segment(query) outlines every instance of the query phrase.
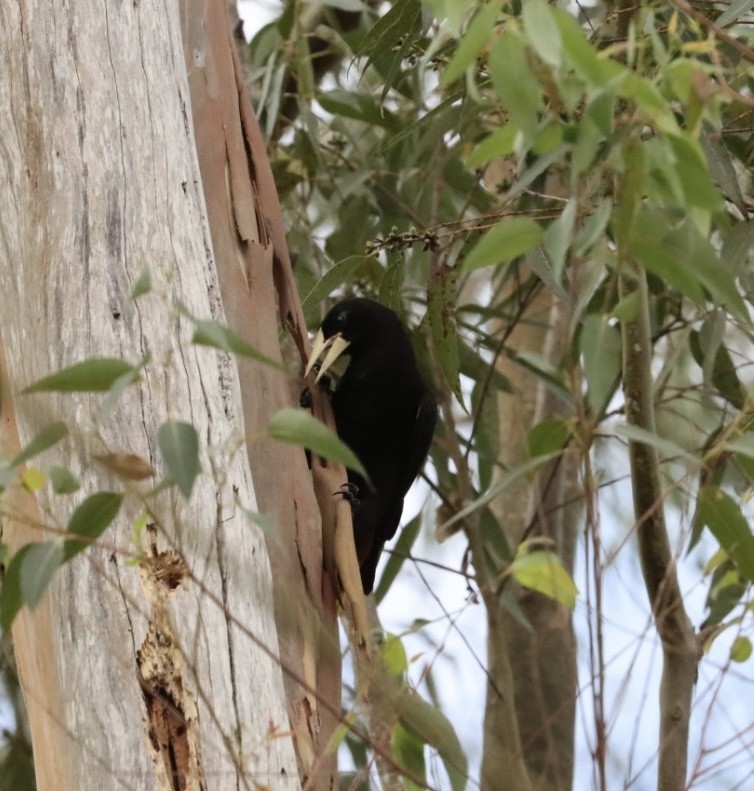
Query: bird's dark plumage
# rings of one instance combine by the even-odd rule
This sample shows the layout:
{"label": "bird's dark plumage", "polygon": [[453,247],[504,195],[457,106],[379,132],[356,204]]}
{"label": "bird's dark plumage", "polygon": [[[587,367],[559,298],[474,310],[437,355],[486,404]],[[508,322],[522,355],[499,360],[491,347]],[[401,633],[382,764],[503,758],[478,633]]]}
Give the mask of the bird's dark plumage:
{"label": "bird's dark plumage", "polygon": [[361,298],[347,298],[336,304],[326,315],[314,345],[308,371],[323,356],[322,372],[330,368],[335,358],[342,354],[351,356],[349,364],[332,393],[331,400],[339,437],[356,453],[369,474],[372,487],[358,473],[348,470],[349,482],[359,488],[353,517],[355,538],[364,592],[371,593],[376,568],[384,543],[393,537],[399,525],[406,493],[421,469],[429,449],[437,417],[437,402],[420,374],[406,328],[393,311],[372,300]]}

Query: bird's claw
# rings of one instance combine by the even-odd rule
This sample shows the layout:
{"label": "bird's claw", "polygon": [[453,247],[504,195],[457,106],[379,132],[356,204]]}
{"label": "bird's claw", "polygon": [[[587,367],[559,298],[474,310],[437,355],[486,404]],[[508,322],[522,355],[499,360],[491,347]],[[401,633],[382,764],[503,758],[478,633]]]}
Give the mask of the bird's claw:
{"label": "bird's claw", "polygon": [[352,508],[357,508],[360,503],[358,496],[360,492],[359,487],[355,484],[351,482],[345,482],[335,493],[334,491],[333,496],[341,496],[348,501]]}

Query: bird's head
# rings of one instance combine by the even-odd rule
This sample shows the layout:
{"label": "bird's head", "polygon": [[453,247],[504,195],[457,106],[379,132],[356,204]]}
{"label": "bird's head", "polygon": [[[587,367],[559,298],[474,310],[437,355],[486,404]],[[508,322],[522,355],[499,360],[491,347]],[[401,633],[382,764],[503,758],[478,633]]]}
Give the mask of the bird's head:
{"label": "bird's head", "polygon": [[317,362],[321,362],[317,377],[317,381],[330,369],[337,360],[346,354],[355,357],[382,346],[395,347],[403,338],[407,338],[406,331],[397,315],[391,310],[372,300],[364,298],[348,298],[339,302],[327,313],[315,338],[304,376],[307,376]]}

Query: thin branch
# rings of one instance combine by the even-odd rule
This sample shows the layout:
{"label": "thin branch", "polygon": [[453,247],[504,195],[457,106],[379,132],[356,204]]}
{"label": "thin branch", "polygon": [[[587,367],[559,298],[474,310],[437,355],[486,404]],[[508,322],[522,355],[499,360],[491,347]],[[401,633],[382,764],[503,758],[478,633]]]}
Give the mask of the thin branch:
{"label": "thin branch", "polygon": [[[640,524],[636,531],[642,571],[656,626],[663,648],[663,668],[660,696],[660,735],[657,791],[676,791],[685,787],[692,691],[696,679],[700,648],[684,606],[665,522],[658,456],[655,447],[631,440],[629,447],[635,517]],[[634,292],[638,297],[637,317],[622,324],[623,348],[623,382],[627,423],[655,433],[655,425],[651,371],[652,349],[650,330],[648,293],[645,273],[636,266],[624,272],[620,278],[621,299]]]}

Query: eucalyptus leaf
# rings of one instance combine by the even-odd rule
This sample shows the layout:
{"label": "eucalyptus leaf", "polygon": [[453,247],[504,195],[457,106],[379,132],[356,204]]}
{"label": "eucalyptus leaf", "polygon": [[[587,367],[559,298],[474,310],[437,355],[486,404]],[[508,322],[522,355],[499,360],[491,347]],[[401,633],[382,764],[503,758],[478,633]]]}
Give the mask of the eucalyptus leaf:
{"label": "eucalyptus leaf", "polygon": [[578,590],[572,578],[557,555],[551,551],[541,551],[525,552],[517,556],[507,571],[522,585],[557,601],[564,606],[572,610],[575,606],[576,597]]}
{"label": "eucalyptus leaf", "polygon": [[512,122],[527,136],[533,137],[536,131],[543,102],[542,97],[542,89],[535,75],[525,41],[509,28],[495,43],[488,56],[488,64],[493,84],[503,106],[508,110]]}
{"label": "eucalyptus leaf", "polygon": [[25,555],[20,570],[20,590],[23,601],[32,609],[36,607],[56,570],[61,566],[65,559],[63,543],[59,540],[31,543],[29,550]]}
{"label": "eucalyptus leaf", "polygon": [[439,709],[429,704],[418,695],[405,690],[394,699],[395,710],[402,724],[423,742],[435,748],[440,755],[446,767],[453,791],[464,791],[468,778],[468,762],[452,724]]}
{"label": "eucalyptus leaf", "polygon": [[188,423],[175,421],[168,421],[160,426],[158,433],[158,444],[169,475],[186,499],[190,497],[196,477],[200,471],[198,435],[194,426]]}
{"label": "eucalyptus leaf", "polygon": [[196,320],[192,342],[198,345],[204,345],[219,349],[260,362],[281,371],[285,371],[284,367],[278,362],[253,347],[228,328],[216,321],[212,320],[201,321]]}
{"label": "eucalyptus leaf", "polygon": [[508,262],[528,252],[537,246],[542,239],[543,233],[538,223],[530,218],[522,217],[514,217],[503,220],[484,234],[467,256],[463,265],[464,271],[470,271],[495,264],[500,264]]}
{"label": "eucalyptus leaf", "polygon": [[[404,769],[407,773],[403,778],[403,788],[407,791],[421,791],[426,788],[426,769],[424,757],[424,742],[398,721],[393,728],[391,739],[392,752],[398,766]],[[413,778],[418,778],[422,784],[417,783]]]}
{"label": "eucalyptus leaf", "polygon": [[740,508],[730,495],[715,487],[705,487],[699,492],[697,513],[700,519],[709,529],[736,565],[742,574],[750,583],[754,583],[754,536],[749,525]]}
{"label": "eucalyptus leaf", "polygon": [[25,558],[35,545],[30,543],[23,546],[15,552],[6,567],[2,579],[2,584],[0,588],[0,628],[7,633],[10,629],[13,621],[24,603],[21,587],[21,571]]}
{"label": "eucalyptus leaf", "polygon": [[266,434],[272,438],[308,449],[320,457],[342,464],[358,473],[368,480],[368,476],[362,464],[350,448],[338,438],[336,434],[305,410],[286,408],[275,413],[267,425]]}
{"label": "eucalyptus leaf", "polygon": [[21,391],[25,394],[39,392],[106,392],[118,378],[134,370],[132,366],[120,359],[108,358],[93,358],[65,368],[30,385]]}
{"label": "eucalyptus leaf", "polygon": [[555,67],[561,66],[562,58],[562,43],[559,29],[553,17],[551,9],[544,0],[527,0],[522,6],[522,14],[525,32],[529,40],[539,56],[547,63]]}
{"label": "eucalyptus leaf", "polygon": [[500,13],[502,4],[501,0],[497,0],[481,7],[474,17],[465,34],[461,39],[455,53],[442,74],[441,85],[447,86],[463,74],[469,66],[473,64],[490,38],[495,23]]}
{"label": "eucalyptus leaf", "polygon": [[10,466],[15,467],[53,446],[61,439],[68,434],[68,429],[67,424],[60,422],[50,424],[40,431],[22,451],[10,462]]}
{"label": "eucalyptus leaf", "polygon": [[[118,514],[123,499],[123,495],[111,492],[97,492],[86,499],[76,508],[69,521],[65,532],[73,537],[65,541],[64,548],[64,559],[68,560],[85,549],[105,531]],[[89,541],[77,540],[79,536]]]}
{"label": "eucalyptus leaf", "polygon": [[584,360],[584,374],[588,387],[588,401],[592,417],[596,419],[601,417],[614,393],[622,371],[622,346],[621,333],[618,327],[614,326],[603,316],[590,314],[583,321],[580,336],[581,353]]}

